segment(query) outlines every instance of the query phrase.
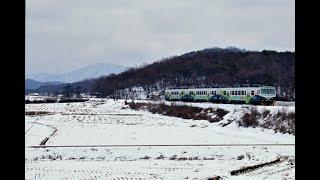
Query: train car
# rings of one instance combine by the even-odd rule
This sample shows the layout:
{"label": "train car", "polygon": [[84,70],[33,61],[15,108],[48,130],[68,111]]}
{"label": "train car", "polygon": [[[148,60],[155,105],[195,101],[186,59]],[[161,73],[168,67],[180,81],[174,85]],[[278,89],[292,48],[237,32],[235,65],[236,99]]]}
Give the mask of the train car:
{"label": "train car", "polygon": [[165,99],[168,101],[174,101],[195,102],[206,102],[221,103],[244,104],[262,104],[269,105],[273,104],[276,96],[276,92],[274,87],[270,86],[261,86],[257,87],[225,87],[217,88],[219,87],[211,88],[181,88],[165,89]]}

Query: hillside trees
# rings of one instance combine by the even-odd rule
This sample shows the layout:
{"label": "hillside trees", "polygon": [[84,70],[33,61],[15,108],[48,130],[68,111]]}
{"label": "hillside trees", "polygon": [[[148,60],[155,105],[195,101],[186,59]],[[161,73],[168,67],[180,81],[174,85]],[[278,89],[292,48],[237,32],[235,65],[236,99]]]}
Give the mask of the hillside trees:
{"label": "hillside trees", "polygon": [[[232,50],[212,48],[188,53],[183,55],[166,58],[151,64],[145,64],[143,67],[131,68],[126,71],[116,75],[112,74],[108,76],[104,76],[93,80],[89,80],[72,84],[73,87],[79,85],[82,92],[87,92],[98,93],[105,97],[112,94],[115,91],[132,87],[144,87],[144,89],[157,89],[153,87],[156,83],[158,88],[163,89],[167,87],[196,86],[221,85],[258,84],[270,85],[275,86],[281,92],[279,95],[289,99],[294,97],[295,87],[295,52],[283,52],[269,51],[265,50],[261,52],[255,51]],[[50,88],[56,90],[56,88]]]}

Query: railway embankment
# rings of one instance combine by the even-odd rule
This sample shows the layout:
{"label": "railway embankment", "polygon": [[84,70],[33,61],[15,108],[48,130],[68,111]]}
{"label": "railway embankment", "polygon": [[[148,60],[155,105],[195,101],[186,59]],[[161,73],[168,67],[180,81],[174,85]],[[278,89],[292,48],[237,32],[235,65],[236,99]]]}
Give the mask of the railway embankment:
{"label": "railway embankment", "polygon": [[248,106],[236,105],[212,104],[212,105],[197,103],[199,104],[191,103],[170,103],[172,104],[165,103],[148,101],[136,102],[135,101],[124,103],[130,108],[136,110],[143,110],[151,112],[151,113],[174,117],[179,117],[184,119],[199,120],[206,120],[212,123],[219,122],[219,125],[223,127],[228,126],[234,124],[238,126],[247,128],[249,127],[254,128],[258,128],[271,129],[277,132],[290,134],[295,135],[295,113],[294,109],[290,106]]}
{"label": "railway embankment", "polygon": [[287,133],[295,135],[295,112],[291,112],[286,110],[286,108],[282,108],[275,112],[271,112],[270,110],[266,110],[266,109],[259,111],[254,107],[252,107],[245,112],[244,112],[240,119],[237,122],[239,126],[248,127],[260,127],[268,129],[272,129],[276,132]]}
{"label": "railway embankment", "polygon": [[201,120],[207,120],[210,122],[218,122],[222,120],[225,115],[229,113],[230,112],[223,109],[217,108],[206,108],[196,107],[184,105],[167,105],[163,103],[157,104],[152,103],[148,102],[141,102],[139,103],[131,102],[126,104],[132,109],[137,110],[146,110],[154,114],[160,114],[173,117],[179,117],[184,119]]}

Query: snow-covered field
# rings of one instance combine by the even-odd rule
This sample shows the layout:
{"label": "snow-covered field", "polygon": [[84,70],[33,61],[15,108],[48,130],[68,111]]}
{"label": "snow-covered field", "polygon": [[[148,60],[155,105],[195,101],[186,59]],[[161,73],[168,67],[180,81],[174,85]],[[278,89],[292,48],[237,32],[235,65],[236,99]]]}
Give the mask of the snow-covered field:
{"label": "snow-covered field", "polygon": [[[217,123],[210,123],[206,121],[196,121],[164,116],[143,111],[134,111],[125,106],[123,100],[93,99],[87,102],[75,103],[26,104],[25,111],[34,111],[51,112],[47,115],[31,116],[25,116],[25,132],[26,150],[25,157],[26,179],[206,179],[210,177],[219,176],[226,179],[295,179],[294,167],[295,149],[294,150],[295,137],[288,134],[274,133],[274,131],[260,128],[248,128],[238,127],[235,122],[223,128]],[[229,105],[205,103],[184,103],[188,105],[204,107],[219,107],[231,112],[224,117],[230,119],[238,117],[236,114],[247,107],[242,105]],[[284,158],[282,162],[237,176],[231,176],[230,171],[238,169],[244,166],[256,165],[277,159],[279,157]],[[286,111],[294,111],[294,106],[257,106],[258,110],[266,109],[273,111],[285,108]],[[44,145],[53,147],[40,148],[30,147],[39,145],[45,138],[49,138]],[[157,145],[172,145],[170,146],[155,146]]]}

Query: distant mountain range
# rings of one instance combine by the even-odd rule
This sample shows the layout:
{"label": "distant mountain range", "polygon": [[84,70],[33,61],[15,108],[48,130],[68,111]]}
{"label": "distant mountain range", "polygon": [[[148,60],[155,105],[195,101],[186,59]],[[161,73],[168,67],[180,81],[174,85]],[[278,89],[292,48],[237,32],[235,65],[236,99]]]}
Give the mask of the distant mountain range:
{"label": "distant mountain range", "polygon": [[29,79],[28,84],[32,86],[30,87],[35,87],[37,83],[29,81],[32,80],[37,81],[41,83],[54,82],[69,83],[79,81],[86,79],[96,78],[104,75],[108,75],[113,73],[116,74],[122,72],[127,69],[127,68],[128,67],[111,64],[105,63],[96,63],[67,73],[63,74],[53,74],[45,73],[27,74],[25,79]]}
{"label": "distant mountain range", "polygon": [[40,86],[53,85],[61,84],[62,82],[55,81],[53,82],[41,82],[30,79],[26,79],[25,82],[25,90],[31,90],[39,88]]}

